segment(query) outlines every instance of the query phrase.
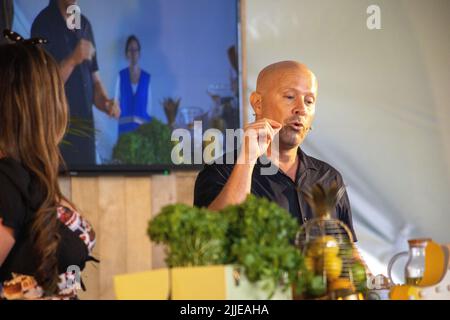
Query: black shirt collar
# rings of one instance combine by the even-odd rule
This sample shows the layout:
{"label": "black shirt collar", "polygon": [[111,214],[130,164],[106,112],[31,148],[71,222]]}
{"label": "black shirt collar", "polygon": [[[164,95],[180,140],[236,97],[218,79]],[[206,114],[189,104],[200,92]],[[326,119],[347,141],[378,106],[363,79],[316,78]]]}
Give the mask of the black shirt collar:
{"label": "black shirt collar", "polygon": [[300,147],[298,147],[297,154],[300,158],[301,166],[299,167],[306,169],[304,170],[309,170],[309,169],[318,171],[318,169],[315,163],[312,159],[311,157],[310,157],[302,151]]}
{"label": "black shirt collar", "polygon": [[[300,160],[300,164],[297,169],[296,178],[295,184],[298,184],[308,170],[312,170],[317,171],[318,169],[314,161],[307,154],[303,152],[299,146],[297,149],[297,155]],[[271,165],[270,160],[268,160],[266,155],[262,155],[264,156],[259,157],[257,161],[257,165],[259,168],[268,167]],[[278,168],[277,175],[282,175],[292,181],[283,171]]]}
{"label": "black shirt collar", "polygon": [[[306,170],[318,170],[318,169],[313,160],[307,154],[303,152],[299,146],[297,149],[297,155],[300,159],[300,171],[302,172]],[[266,167],[270,166],[270,160],[268,160],[266,155],[263,155],[257,159],[257,165],[262,167]]]}

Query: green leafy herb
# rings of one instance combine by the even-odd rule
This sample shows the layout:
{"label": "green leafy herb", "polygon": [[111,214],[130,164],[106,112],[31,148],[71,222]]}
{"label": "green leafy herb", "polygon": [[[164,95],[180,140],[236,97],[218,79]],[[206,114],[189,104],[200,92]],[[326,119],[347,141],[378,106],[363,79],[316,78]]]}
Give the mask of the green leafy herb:
{"label": "green leafy herb", "polygon": [[158,120],[154,118],[150,123],[144,124],[134,131],[121,135],[113,151],[113,157],[116,162],[123,164],[171,164],[171,152],[173,147],[173,143],[171,140],[171,131],[169,127]]}
{"label": "green leafy herb", "polygon": [[206,209],[187,206],[181,204],[166,206],[161,213],[149,222],[148,233],[152,240],[167,245],[167,263],[170,267],[181,266],[196,266],[218,264],[235,264],[241,268],[250,282],[262,281],[271,298],[277,288],[281,286],[287,289],[294,285],[297,295],[304,291],[306,270],[301,252],[294,246],[294,239],[299,227],[298,222],[286,211],[276,204],[265,199],[249,195],[246,201],[240,205],[230,206],[219,212],[213,212]]}
{"label": "green leafy herb", "polygon": [[225,253],[227,222],[221,215],[204,209],[196,208],[181,204],[165,206],[159,215],[149,222],[148,233],[151,239],[157,243],[162,243],[166,245],[167,253],[167,263],[169,267],[186,266],[195,266],[221,264],[225,261]]}

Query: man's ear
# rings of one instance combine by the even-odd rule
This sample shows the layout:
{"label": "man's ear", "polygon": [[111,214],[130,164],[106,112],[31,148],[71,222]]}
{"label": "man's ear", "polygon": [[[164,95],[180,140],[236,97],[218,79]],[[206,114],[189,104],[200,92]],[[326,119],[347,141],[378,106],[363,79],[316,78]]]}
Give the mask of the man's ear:
{"label": "man's ear", "polygon": [[261,116],[262,112],[262,98],[260,94],[257,92],[255,91],[251,93],[250,98],[250,102],[256,116],[256,118],[259,118]]}

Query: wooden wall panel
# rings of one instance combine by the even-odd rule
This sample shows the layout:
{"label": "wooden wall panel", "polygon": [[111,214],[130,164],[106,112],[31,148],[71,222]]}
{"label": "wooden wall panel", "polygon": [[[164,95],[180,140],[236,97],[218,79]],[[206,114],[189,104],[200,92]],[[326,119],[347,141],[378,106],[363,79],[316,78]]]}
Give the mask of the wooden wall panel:
{"label": "wooden wall panel", "polygon": [[148,221],[159,213],[165,205],[176,203],[192,204],[193,200],[194,185],[197,172],[179,172],[168,175],[155,175],[148,177],[60,177],[60,184],[61,190],[65,196],[72,200],[82,214],[93,226],[97,236],[97,242],[92,255],[100,260],[100,264],[89,262],[83,272],[83,280],[87,288],[87,292],[80,292],[80,299],[115,299],[113,281],[114,275],[135,272],[164,267],[164,248],[151,242],[147,235]]}
{"label": "wooden wall panel", "polygon": [[151,202],[151,180],[148,178],[125,178],[126,234],[127,272],[136,272],[145,271],[151,269],[151,243],[147,234],[147,228],[148,222],[151,218],[152,211]]}
{"label": "wooden wall panel", "polygon": [[195,179],[198,173],[196,172],[178,172],[176,175],[176,198],[178,203],[183,203],[188,205],[192,205],[194,198],[193,194],[195,182]]}
{"label": "wooden wall panel", "polygon": [[[97,241],[92,254],[96,258],[100,259],[100,255],[101,247],[98,238],[100,224],[98,202],[99,193],[98,192],[98,178],[81,178],[71,178],[71,199],[83,216],[85,218],[92,224],[97,236]],[[83,272],[83,280],[87,289],[87,292],[80,292],[80,299],[99,299],[100,286],[99,285],[99,265],[89,262]]]}
{"label": "wooden wall panel", "polygon": [[98,228],[98,237],[100,249],[99,282],[100,289],[99,296],[100,299],[114,299],[113,276],[116,274],[122,274],[127,272],[127,240],[125,193],[125,178],[119,177],[100,177],[98,183],[99,196],[98,200],[99,204],[99,216],[100,224]]}
{"label": "wooden wall panel", "polygon": [[[152,195],[151,197],[153,202],[152,205],[152,217],[156,216],[164,206],[175,203],[177,202],[176,193],[176,174],[172,174],[167,176],[161,175],[156,175],[152,177]],[[165,259],[164,246],[152,243],[152,269],[162,268],[166,266]]]}
{"label": "wooden wall panel", "polygon": [[59,183],[62,194],[70,200],[71,200],[71,178],[69,177],[62,177],[59,179]]}
{"label": "wooden wall panel", "polygon": [[159,213],[162,207],[169,204],[178,203],[193,204],[193,189],[197,172],[178,172],[167,175],[154,175],[150,177],[60,177],[60,184],[63,194],[72,200],[82,214],[94,227],[97,237],[97,242],[92,255],[100,260],[99,264],[89,262],[83,272],[83,280],[87,288],[87,292],[80,292],[80,299],[115,299],[113,280],[114,275],[135,272],[164,267],[164,251],[161,246],[151,243],[147,235],[147,229],[148,221]]}

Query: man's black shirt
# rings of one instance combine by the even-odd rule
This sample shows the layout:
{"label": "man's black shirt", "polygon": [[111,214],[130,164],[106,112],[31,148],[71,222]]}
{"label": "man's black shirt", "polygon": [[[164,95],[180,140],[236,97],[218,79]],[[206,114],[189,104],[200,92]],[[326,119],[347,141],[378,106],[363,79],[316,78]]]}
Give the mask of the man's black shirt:
{"label": "man's black shirt", "polygon": [[[84,61],[80,65],[76,66],[65,84],[65,91],[69,105],[71,120],[84,120],[83,125],[87,130],[91,137],[69,134],[63,139],[71,144],[61,144],[61,151],[66,162],[71,167],[74,165],[95,165],[95,143],[93,114],[94,92],[94,84],[92,74],[98,70],[96,54],[91,61]],[[59,63],[69,57],[75,49],[79,41],[83,39],[90,41],[95,49],[95,42],[91,24],[85,16],[81,14],[81,28],[72,30],[68,29],[66,22],[59,10],[56,0],[50,0],[49,5],[39,13],[32,24],[31,33],[31,37],[41,37],[46,38],[49,42],[44,47],[55,59]]]}
{"label": "man's black shirt", "polygon": [[[334,168],[328,164],[305,154],[299,147],[298,154],[300,160],[300,164],[297,170],[295,182],[278,168],[275,175],[262,175],[261,170],[268,166],[267,162],[263,162],[260,158],[256,164],[252,176],[251,193],[257,196],[266,198],[271,201],[275,202],[286,210],[301,223],[313,218],[313,214],[312,209],[306,201],[303,191],[309,192],[315,184],[320,183],[323,187],[328,188],[334,180],[336,181],[339,187],[344,185],[341,174]],[[205,166],[196,179],[194,195],[194,205],[200,207],[208,207],[219,194],[230,176],[234,166],[233,164],[225,164],[226,156],[223,156],[222,164],[213,163]],[[356,236],[353,227],[351,209],[347,192],[345,192],[336,206],[335,210],[332,214],[332,217],[340,220],[346,224],[352,232],[354,241],[356,241]]]}

